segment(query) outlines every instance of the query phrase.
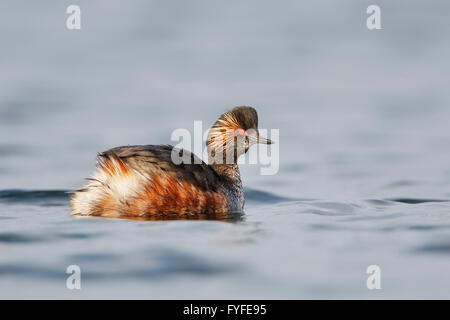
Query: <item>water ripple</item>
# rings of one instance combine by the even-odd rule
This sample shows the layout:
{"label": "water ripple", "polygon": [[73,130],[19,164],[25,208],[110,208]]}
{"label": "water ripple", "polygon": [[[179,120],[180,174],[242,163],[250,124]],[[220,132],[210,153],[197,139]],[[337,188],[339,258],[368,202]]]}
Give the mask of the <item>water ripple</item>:
{"label": "water ripple", "polygon": [[294,199],[277,195],[269,192],[252,189],[248,188],[244,188],[244,192],[245,198],[246,201],[250,201],[266,203],[275,203],[291,201],[300,200],[298,199]]}
{"label": "water ripple", "polygon": [[30,190],[10,189],[0,191],[0,203],[27,204],[37,205],[42,206],[62,206],[66,205],[69,199],[69,196],[65,190]]}
{"label": "water ripple", "polygon": [[429,203],[446,202],[450,202],[450,200],[440,199],[430,199],[412,198],[394,198],[390,199],[385,199],[387,200],[395,202],[403,203],[408,204],[414,204]]}

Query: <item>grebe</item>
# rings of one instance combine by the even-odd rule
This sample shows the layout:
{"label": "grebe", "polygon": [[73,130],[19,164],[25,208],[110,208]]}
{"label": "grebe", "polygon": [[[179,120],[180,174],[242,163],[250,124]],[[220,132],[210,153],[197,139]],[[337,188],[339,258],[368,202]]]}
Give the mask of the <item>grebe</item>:
{"label": "grebe", "polygon": [[[118,218],[186,217],[193,216],[217,215],[243,212],[244,204],[244,195],[237,160],[255,143],[272,144],[271,140],[260,137],[258,130],[258,115],[254,108],[242,105],[222,114],[210,129],[206,143],[208,151],[208,165],[188,151],[168,145],[125,146],[113,148],[98,155],[97,169],[92,177],[81,189],[73,191],[70,203],[73,215],[113,217]],[[189,160],[176,164],[173,160],[173,154],[177,154]]]}

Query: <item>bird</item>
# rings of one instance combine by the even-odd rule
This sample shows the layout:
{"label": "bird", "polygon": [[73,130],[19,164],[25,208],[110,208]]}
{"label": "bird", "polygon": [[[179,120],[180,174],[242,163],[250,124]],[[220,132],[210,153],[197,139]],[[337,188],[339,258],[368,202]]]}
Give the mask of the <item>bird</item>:
{"label": "bird", "polygon": [[239,157],[247,152],[253,144],[271,144],[275,142],[259,135],[257,110],[249,106],[238,106],[222,114],[209,130],[206,143],[208,155],[208,164],[187,150],[168,145],[141,145],[116,147],[98,154],[96,169],[93,174],[80,189],[71,191],[70,205],[74,216],[89,216],[115,218],[142,219],[157,220],[162,219],[224,217],[231,213],[243,213],[245,201],[242,182],[237,161]]}

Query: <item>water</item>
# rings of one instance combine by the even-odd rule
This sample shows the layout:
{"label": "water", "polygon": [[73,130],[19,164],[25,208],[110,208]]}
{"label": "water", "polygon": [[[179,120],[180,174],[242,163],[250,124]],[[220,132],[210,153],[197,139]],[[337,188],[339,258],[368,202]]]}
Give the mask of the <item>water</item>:
{"label": "water", "polygon": [[[82,31],[68,31],[65,27],[67,1],[6,1],[0,2],[0,298],[406,298],[450,298],[450,127],[450,77],[450,25],[446,16],[450,6],[447,1],[377,1],[382,9],[382,30],[369,32],[365,26],[367,4],[362,1],[283,2],[191,1],[113,3],[109,1],[77,1],[82,10]],[[193,120],[203,120],[206,128],[224,110],[243,103],[258,108],[261,128],[280,128],[280,170],[275,176],[260,176],[258,165],[241,166],[246,192],[245,216],[229,221],[134,221],[91,218],[71,218],[66,190],[77,188],[92,171],[96,153],[118,145],[169,143],[173,128],[193,129]],[[67,265],[78,264],[82,271],[82,290],[66,290]],[[376,264],[382,269],[381,291],[366,289],[366,267]]]}

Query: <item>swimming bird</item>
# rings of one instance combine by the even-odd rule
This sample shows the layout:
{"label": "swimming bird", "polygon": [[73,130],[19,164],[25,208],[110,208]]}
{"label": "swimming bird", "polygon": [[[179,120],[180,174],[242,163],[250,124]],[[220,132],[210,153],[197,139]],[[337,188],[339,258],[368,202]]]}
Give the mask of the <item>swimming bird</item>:
{"label": "swimming bird", "polygon": [[254,107],[240,106],[223,113],[212,126],[207,136],[208,165],[189,151],[168,145],[121,146],[108,150],[98,155],[96,170],[93,175],[81,189],[72,192],[70,203],[73,215],[110,217],[117,218],[188,217],[225,214],[235,212],[243,212],[245,202],[242,183],[237,161],[240,156],[246,153],[251,146],[258,143],[271,144],[271,140],[259,136],[258,127],[258,116]]}

